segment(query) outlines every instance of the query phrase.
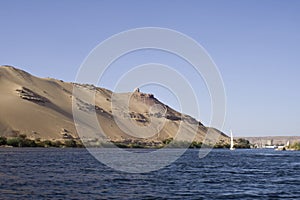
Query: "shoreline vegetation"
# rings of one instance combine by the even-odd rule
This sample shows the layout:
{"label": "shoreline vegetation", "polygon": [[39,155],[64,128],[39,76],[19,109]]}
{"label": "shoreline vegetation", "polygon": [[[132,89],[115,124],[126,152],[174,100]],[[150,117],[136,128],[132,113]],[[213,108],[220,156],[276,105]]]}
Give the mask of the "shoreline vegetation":
{"label": "shoreline vegetation", "polygon": [[[155,149],[168,147],[167,148],[212,148],[220,149],[225,148],[225,149],[230,148],[230,144],[226,143],[218,143],[214,145],[209,145],[194,141],[191,143],[184,141],[173,141],[173,137],[159,142],[148,142],[128,139],[123,141],[113,141],[110,143],[106,142],[102,142],[95,139],[96,140],[85,141],[84,143],[79,139],[52,140],[30,139],[24,134],[21,134],[15,137],[8,137],[0,136],[0,147],[34,147],[47,148],[51,147],[58,148],[75,148],[94,147],[111,148],[115,147],[124,148],[150,148]],[[240,138],[236,141],[235,148],[250,148],[250,142],[244,139]],[[299,148],[300,150],[300,143]]]}
{"label": "shoreline vegetation", "polygon": [[294,150],[299,151],[300,149],[300,142],[295,142],[295,143],[289,146],[288,146],[286,150]]}

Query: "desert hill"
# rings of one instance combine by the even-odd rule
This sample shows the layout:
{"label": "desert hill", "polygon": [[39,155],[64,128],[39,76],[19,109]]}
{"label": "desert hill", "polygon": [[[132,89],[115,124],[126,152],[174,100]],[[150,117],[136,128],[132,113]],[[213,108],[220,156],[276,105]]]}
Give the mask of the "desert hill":
{"label": "desert hill", "polygon": [[[175,138],[178,130],[183,129],[183,135],[178,138],[178,140],[189,140],[194,129],[196,126],[196,134],[193,140],[198,142],[202,142],[204,138],[210,134],[218,137],[218,142],[223,143],[228,143],[228,137],[221,132],[215,129],[210,129],[190,116],[182,114],[163,104],[151,94],[146,94],[137,90],[133,92],[117,94],[105,89],[86,84],[70,83],[50,78],[39,78],[19,69],[9,66],[0,66],[0,135],[8,137],[18,136],[20,134],[26,134],[28,138],[46,140],[62,140],[79,137],[83,140],[92,140],[99,137],[105,137],[107,140],[119,142],[130,140],[137,140],[160,143],[165,140]],[[89,117],[95,117],[102,129],[96,126],[89,124]],[[95,98],[95,106],[89,100],[89,95]],[[78,129],[85,135],[78,135]],[[74,110],[78,117],[74,120]],[[74,95],[74,88],[76,88],[76,95]],[[182,124],[185,124],[182,129]]]}

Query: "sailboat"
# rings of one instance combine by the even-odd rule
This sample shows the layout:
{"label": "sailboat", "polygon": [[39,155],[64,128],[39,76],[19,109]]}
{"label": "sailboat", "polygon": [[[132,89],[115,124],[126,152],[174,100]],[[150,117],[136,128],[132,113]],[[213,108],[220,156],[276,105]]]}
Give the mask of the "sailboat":
{"label": "sailboat", "polygon": [[232,130],[230,130],[231,135],[230,146],[230,150],[235,150],[234,146],[233,135]]}
{"label": "sailboat", "polygon": [[288,149],[289,149],[290,143],[290,141],[287,141],[286,145],[281,146],[277,146],[277,148],[275,148],[275,150],[284,151]]}

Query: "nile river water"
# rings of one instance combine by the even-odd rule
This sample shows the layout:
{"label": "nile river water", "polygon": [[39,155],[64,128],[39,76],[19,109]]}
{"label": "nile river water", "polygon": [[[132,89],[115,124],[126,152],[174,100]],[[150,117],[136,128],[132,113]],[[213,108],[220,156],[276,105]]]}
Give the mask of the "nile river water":
{"label": "nile river water", "polygon": [[[0,148],[0,200],[11,199],[286,199],[300,199],[300,152],[264,150],[238,150],[234,151],[224,150],[213,150],[209,155],[202,159],[198,159],[198,150],[189,150],[175,162],[160,170],[142,174],[133,174],[116,171],[100,163],[84,149],[26,148]],[[150,151],[146,149],[138,151]]]}

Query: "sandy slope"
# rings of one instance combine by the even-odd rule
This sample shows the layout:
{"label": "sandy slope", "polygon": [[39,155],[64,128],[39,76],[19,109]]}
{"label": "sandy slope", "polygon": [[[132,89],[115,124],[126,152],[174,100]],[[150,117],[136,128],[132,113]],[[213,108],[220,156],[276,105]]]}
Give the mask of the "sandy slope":
{"label": "sandy slope", "polygon": [[[205,136],[208,129],[198,122],[189,116],[181,114],[158,101],[153,95],[146,94],[136,91],[132,93],[114,94],[108,90],[88,85],[68,83],[53,79],[38,78],[18,69],[8,66],[0,66],[0,135],[13,136],[19,134],[26,134],[29,138],[56,139],[77,138],[78,136],[73,120],[72,103],[76,114],[76,123],[80,131],[79,136],[83,139],[89,139],[101,137],[115,141],[121,141],[129,139],[134,139],[148,141],[160,141],[170,138],[176,138],[177,133],[177,140],[189,140],[193,138],[198,141],[202,141]],[[218,136],[218,140],[228,141],[228,137],[213,128],[211,135]],[[98,125],[91,123],[96,118]],[[95,106],[92,104],[93,97],[95,97]],[[73,91],[74,87],[76,92],[74,95]],[[195,139],[193,133],[196,132]],[[101,126],[102,130],[97,126]],[[181,131],[179,135],[177,131]]]}

